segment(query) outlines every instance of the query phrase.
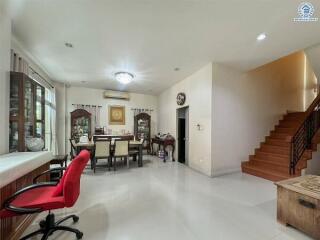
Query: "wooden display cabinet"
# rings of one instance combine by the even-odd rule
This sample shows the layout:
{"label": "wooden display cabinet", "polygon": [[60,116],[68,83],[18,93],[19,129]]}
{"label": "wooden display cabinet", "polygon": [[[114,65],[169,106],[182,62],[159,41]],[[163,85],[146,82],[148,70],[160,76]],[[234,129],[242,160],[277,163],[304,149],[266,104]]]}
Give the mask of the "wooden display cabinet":
{"label": "wooden display cabinet", "polygon": [[148,152],[150,152],[151,134],[151,117],[149,114],[145,113],[140,113],[136,115],[134,119],[134,131],[136,139],[139,140],[143,138],[144,139],[144,143],[143,148],[148,150]]}
{"label": "wooden display cabinet", "polygon": [[91,137],[91,114],[87,111],[83,109],[77,109],[70,113],[71,115],[71,138],[78,142],[80,137],[84,135],[87,135],[90,139]]}
{"label": "wooden display cabinet", "polygon": [[26,138],[41,138],[45,141],[45,88],[29,77],[26,74],[18,72],[10,72],[10,99],[9,132],[9,146],[10,152],[21,151],[26,151]]}

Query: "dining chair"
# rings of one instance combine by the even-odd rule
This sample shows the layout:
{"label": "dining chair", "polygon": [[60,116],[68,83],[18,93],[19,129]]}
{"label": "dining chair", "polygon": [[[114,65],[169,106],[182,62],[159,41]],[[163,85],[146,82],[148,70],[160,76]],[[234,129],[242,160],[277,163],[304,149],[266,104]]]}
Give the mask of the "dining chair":
{"label": "dining chair", "polygon": [[94,174],[96,171],[96,167],[98,159],[106,159],[108,160],[108,164],[107,164],[110,171],[110,167],[111,163],[110,164],[111,158],[110,160],[111,156],[110,151],[111,141],[106,139],[96,139],[94,143],[94,154],[93,152],[94,158],[94,162],[93,166]]}
{"label": "dining chair", "polygon": [[77,157],[77,149],[75,145],[76,145],[76,143],[74,139],[69,139],[70,145],[71,146],[70,149],[70,158],[72,161],[75,157],[76,155]]}
{"label": "dining chair", "polygon": [[[139,155],[140,151],[139,153],[139,149],[135,148],[134,149],[130,149],[129,152],[129,157],[130,155],[133,159],[133,161],[136,161],[137,159],[137,155]],[[142,138],[138,141],[143,145],[144,141],[144,138]]]}
{"label": "dining chair", "polygon": [[127,162],[127,166],[129,169],[129,141],[127,140],[115,140],[114,145],[114,152],[113,156],[114,160],[114,170],[116,170],[116,159],[120,157],[121,158],[125,158],[125,159]]}

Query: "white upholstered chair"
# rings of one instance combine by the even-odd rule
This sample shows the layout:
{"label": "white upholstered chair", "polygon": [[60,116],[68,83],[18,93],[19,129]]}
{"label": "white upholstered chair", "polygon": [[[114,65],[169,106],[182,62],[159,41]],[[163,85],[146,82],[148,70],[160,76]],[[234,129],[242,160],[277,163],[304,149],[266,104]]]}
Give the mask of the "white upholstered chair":
{"label": "white upholstered chair", "polygon": [[94,172],[96,171],[96,167],[98,159],[107,159],[108,161],[108,166],[110,170],[111,161],[111,157],[110,152],[111,141],[106,139],[97,139],[95,142],[94,162]]}
{"label": "white upholstered chair", "polygon": [[129,168],[129,141],[127,140],[115,140],[114,147],[114,156],[113,154],[114,162],[114,170],[116,170],[116,159],[119,158],[125,158],[125,159],[127,163],[127,167]]}

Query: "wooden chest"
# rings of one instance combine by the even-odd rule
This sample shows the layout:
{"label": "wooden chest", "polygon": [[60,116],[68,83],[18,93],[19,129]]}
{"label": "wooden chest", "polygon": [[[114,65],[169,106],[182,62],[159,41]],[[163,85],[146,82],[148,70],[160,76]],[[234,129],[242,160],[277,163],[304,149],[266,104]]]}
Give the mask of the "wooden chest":
{"label": "wooden chest", "polygon": [[304,232],[315,239],[320,239],[320,176],[307,175],[300,177],[291,179],[279,182],[276,183],[277,187],[277,218],[279,222],[288,225],[290,225]]}

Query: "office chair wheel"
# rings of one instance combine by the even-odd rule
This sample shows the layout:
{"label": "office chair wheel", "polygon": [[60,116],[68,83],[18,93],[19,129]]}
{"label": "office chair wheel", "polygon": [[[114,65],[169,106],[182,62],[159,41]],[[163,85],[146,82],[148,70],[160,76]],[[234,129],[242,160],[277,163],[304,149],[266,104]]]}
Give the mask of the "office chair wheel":
{"label": "office chair wheel", "polygon": [[73,216],[73,218],[72,218],[74,223],[77,223],[79,221],[79,217],[77,216]]}
{"label": "office chair wheel", "polygon": [[76,234],[77,239],[82,239],[83,235],[83,234],[84,233],[80,232]]}
{"label": "office chair wheel", "polygon": [[46,227],[46,221],[45,220],[41,220],[39,223],[40,228],[43,229]]}

